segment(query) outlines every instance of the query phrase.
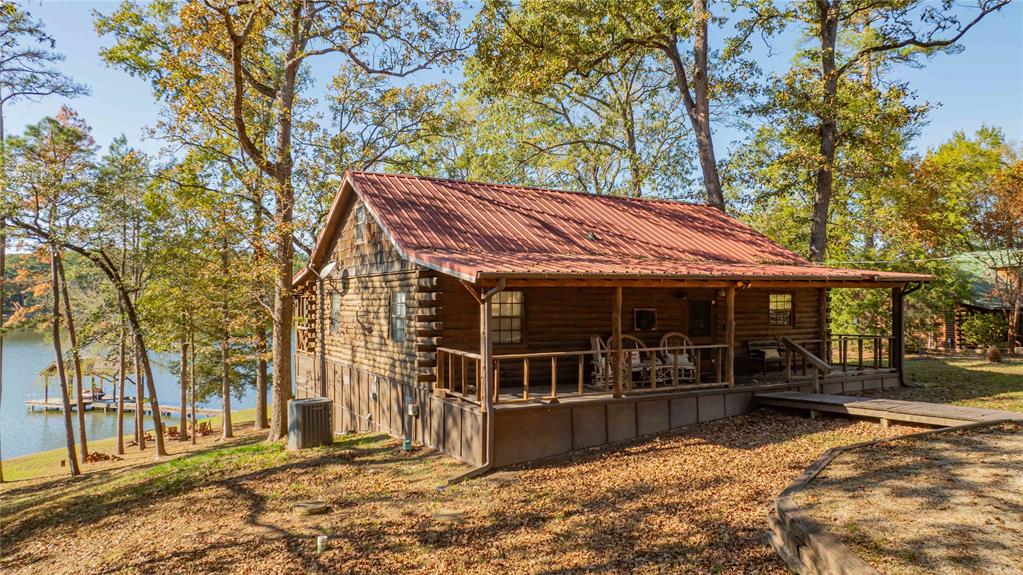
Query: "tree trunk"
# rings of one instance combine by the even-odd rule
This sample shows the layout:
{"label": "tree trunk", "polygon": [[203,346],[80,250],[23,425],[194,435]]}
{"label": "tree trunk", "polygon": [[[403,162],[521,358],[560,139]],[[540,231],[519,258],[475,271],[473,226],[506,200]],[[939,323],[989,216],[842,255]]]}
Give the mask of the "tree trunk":
{"label": "tree trunk", "polygon": [[1008,354],[1016,354],[1016,344],[1021,312],[1021,307],[1023,307],[1023,275],[1016,278],[1014,293],[1015,295],[1008,318]]}
{"label": "tree trunk", "polygon": [[[254,425],[257,430],[263,430],[268,428],[267,401],[268,363],[266,358],[268,339],[267,330],[263,321],[257,320],[256,347],[256,381],[257,397],[255,421]],[[259,272],[256,277],[261,275],[267,256],[264,241],[263,191],[264,189],[262,172],[258,172],[256,183],[252,188],[253,219],[252,238],[254,266]],[[255,309],[262,310],[262,304],[263,284],[261,280],[255,290]]]}
{"label": "tree trunk", "polygon": [[818,117],[819,149],[819,162],[815,177],[815,191],[809,243],[809,258],[815,262],[824,262],[826,249],[828,220],[833,189],[833,174],[837,144],[838,128],[836,116],[838,73],[836,67],[835,52],[837,43],[839,10],[840,1],[817,0],[816,5],[818,12],[820,49],[821,53],[821,79],[823,83],[823,107]]}
{"label": "tree trunk", "polygon": [[190,404],[192,425],[191,442],[194,446],[196,443],[196,431],[197,427],[196,410],[196,390],[195,367],[195,358],[196,354],[194,336],[194,330],[190,326],[189,333],[189,343],[188,345],[190,354],[189,363]]}
{"label": "tree trunk", "polygon": [[[0,218],[0,406],[2,406],[3,368],[5,309],[6,263],[6,218]],[[3,183],[6,183],[5,145],[3,106],[0,102],[0,177],[4,178]],[[0,453],[0,483],[4,482],[2,462],[2,453]],[[5,190],[0,189],[0,194]]]}
{"label": "tree trunk", "polygon": [[293,217],[294,191],[291,186],[289,173],[285,179],[278,181],[280,189],[276,197],[275,224],[276,234],[275,259],[276,271],[273,314],[272,352],[272,385],[273,393],[270,429],[267,440],[272,442],[287,437],[288,422],[287,417],[287,405],[292,396],[292,344],[291,335],[293,319],[293,289],[292,282],[294,251],[291,232],[283,232],[291,229]]}
{"label": "tree trunk", "polygon": [[120,321],[119,339],[118,348],[118,364],[117,387],[118,391],[117,404],[117,454],[122,455],[125,453],[124,446],[124,395],[126,375],[126,338],[123,309],[118,305]]}
{"label": "tree trunk", "polygon": [[[127,339],[124,308],[119,296],[117,302],[119,322],[118,371],[117,446],[117,454],[124,455],[124,394],[126,375],[126,349]],[[127,267],[127,226],[122,223],[121,232],[121,254],[119,266],[119,273],[123,278]],[[136,441],[138,441],[138,432],[136,426]]]}
{"label": "tree trunk", "polygon": [[229,353],[229,344],[226,333],[220,342],[221,354],[221,373],[222,385],[223,407],[223,423],[222,436],[224,439],[233,437],[231,415],[230,384]]}
{"label": "tree trunk", "polygon": [[693,81],[696,93],[695,98],[691,91],[685,65],[675,42],[665,46],[662,50],[672,64],[684,106],[693,128],[696,138],[698,153],[708,204],[724,211],[723,193],[717,169],[709,116],[708,102],[707,27],[706,0],[693,0],[694,8],[700,7],[701,18],[694,22],[694,55],[696,63],[695,77]]}
{"label": "tree trunk", "polygon": [[257,395],[256,402],[256,419],[255,421],[256,429],[263,430],[268,428],[267,407],[267,396],[268,364],[266,357],[267,345],[268,341],[265,327],[259,326],[256,340],[257,356],[256,383]]}
{"label": "tree trunk", "polygon": [[61,394],[64,419],[67,455],[70,473],[72,477],[80,474],[76,453],[73,425],[71,415],[71,405],[66,374],[64,367],[60,328],[60,301],[59,254],[56,249],[51,249],[51,284],[53,303],[51,320],[52,328],[52,336],[54,344],[55,362]]}
{"label": "tree trunk", "polygon": [[179,433],[179,441],[184,442],[188,440],[188,434],[187,430],[188,420],[187,392],[188,386],[188,346],[187,341],[180,341],[180,402]]}
{"label": "tree trunk", "polygon": [[693,0],[694,32],[694,65],[695,116],[693,125],[696,136],[698,153],[707,196],[707,203],[724,211],[724,198],[717,168],[710,122],[709,111],[708,22],[711,16],[707,9],[707,0]]}
{"label": "tree trunk", "polygon": [[142,373],[140,355],[137,344],[133,344],[134,360],[134,369],[136,388],[135,411],[135,419],[136,439],[139,451],[144,451],[146,447],[144,428],[144,377]]}
{"label": "tree trunk", "polygon": [[[3,342],[4,338],[5,310],[6,266],[6,220],[0,217],[0,408],[2,406],[3,360]],[[3,164],[4,151],[3,136],[2,110],[0,110],[0,165]],[[0,452],[0,483],[4,482],[2,462],[2,452]]]}
{"label": "tree trunk", "polygon": [[[225,230],[222,240],[220,252],[220,261],[222,277],[225,283],[221,296],[221,312],[222,330],[220,343],[221,355],[221,373],[223,412],[222,421],[222,439],[233,438],[233,431],[231,417],[230,384],[230,367],[229,363],[230,355],[229,343],[230,337],[230,311],[229,294],[230,286],[225,284],[230,272],[229,247]],[[226,227],[226,212],[222,216],[222,224]]]}
{"label": "tree trunk", "polygon": [[74,325],[73,317],[66,277],[62,260],[58,256],[57,264],[63,307],[65,315],[65,322],[71,348],[73,366],[74,370],[77,418],[79,437],[81,462],[85,463],[89,454],[87,442],[85,419],[85,406],[83,398],[83,379],[77,335]]}
{"label": "tree trunk", "polygon": [[[133,305],[126,305],[129,323],[132,329],[136,349],[140,350],[140,356],[150,402],[154,427],[155,442],[157,449],[157,458],[167,455],[163,438],[163,427],[152,368],[142,334],[139,321]],[[122,298],[128,297],[122,291]]]}

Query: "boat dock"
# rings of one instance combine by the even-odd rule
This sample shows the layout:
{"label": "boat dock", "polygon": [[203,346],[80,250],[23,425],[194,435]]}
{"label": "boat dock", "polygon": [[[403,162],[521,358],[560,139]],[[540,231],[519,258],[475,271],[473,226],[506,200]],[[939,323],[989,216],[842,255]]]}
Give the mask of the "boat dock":
{"label": "boat dock", "polygon": [[[33,411],[38,409],[44,411],[63,411],[62,402],[54,399],[44,400],[25,400],[26,407]],[[117,412],[117,401],[112,399],[104,399],[102,400],[91,400],[83,402],[83,408],[87,411],[100,410],[104,412],[110,411]],[[159,405],[160,415],[175,415],[181,412],[180,406],[170,405]],[[212,408],[204,408],[196,407],[196,416],[209,416],[220,415],[223,410]],[[123,412],[134,412],[136,407],[134,398],[126,397]],[[147,401],[143,406],[143,414],[152,414],[151,404]],[[77,411],[76,401],[72,401],[70,406],[72,411]],[[190,409],[186,409],[186,413],[190,418]]]}

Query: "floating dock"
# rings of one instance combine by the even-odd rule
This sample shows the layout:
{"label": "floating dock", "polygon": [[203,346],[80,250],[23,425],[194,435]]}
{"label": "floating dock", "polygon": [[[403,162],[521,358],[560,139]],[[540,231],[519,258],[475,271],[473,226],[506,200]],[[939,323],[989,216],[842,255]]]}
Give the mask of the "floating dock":
{"label": "floating dock", "polygon": [[[46,400],[25,400],[26,407],[33,411],[38,409],[44,411],[63,411],[62,402],[54,399]],[[112,399],[83,401],[84,410],[89,411],[100,410],[104,412],[110,411],[117,412],[117,401]],[[180,406],[170,405],[159,405],[160,415],[175,415],[180,413]],[[221,414],[223,410],[212,408],[204,408],[196,407],[196,416],[212,416]],[[135,412],[135,399],[126,397],[123,409],[124,412]],[[150,402],[146,401],[142,410],[144,414],[151,414],[152,410]],[[71,405],[71,411],[77,411],[77,403],[72,400]],[[186,415],[190,416],[191,410],[186,408]]]}

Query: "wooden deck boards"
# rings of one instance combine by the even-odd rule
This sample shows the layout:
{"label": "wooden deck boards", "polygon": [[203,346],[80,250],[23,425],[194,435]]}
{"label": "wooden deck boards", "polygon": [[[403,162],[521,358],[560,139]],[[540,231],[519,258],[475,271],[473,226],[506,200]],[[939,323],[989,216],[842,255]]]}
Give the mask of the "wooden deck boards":
{"label": "wooden deck boards", "polygon": [[757,393],[753,396],[758,405],[844,414],[855,416],[940,426],[948,426],[974,422],[1008,419],[1023,421],[1023,413],[1007,411],[918,402],[827,394],[806,393],[790,391]]}

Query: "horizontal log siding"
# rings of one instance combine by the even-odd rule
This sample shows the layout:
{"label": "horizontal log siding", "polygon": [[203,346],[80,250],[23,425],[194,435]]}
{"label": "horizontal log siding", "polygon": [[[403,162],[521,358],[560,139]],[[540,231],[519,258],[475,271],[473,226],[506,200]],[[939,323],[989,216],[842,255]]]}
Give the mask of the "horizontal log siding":
{"label": "horizontal log siding", "polygon": [[[745,341],[785,336],[795,339],[816,339],[820,337],[820,289],[749,289],[737,290],[735,300],[736,341],[737,351],[744,350]],[[768,301],[770,293],[792,293],[795,316],[794,325],[786,327],[770,326],[768,319]]]}
{"label": "horizontal log siding", "polygon": [[[419,376],[420,367],[433,365],[432,338],[420,335],[424,324],[431,322],[435,307],[431,300],[436,280],[430,278],[433,273],[403,259],[368,213],[362,231],[362,240],[356,240],[355,206],[343,216],[330,258],[336,264],[325,284],[322,322],[325,327],[326,395],[334,401],[334,424],[336,432],[379,431],[399,436],[409,431],[415,440],[430,444],[431,415],[429,383]],[[300,398],[319,394],[319,347],[296,355],[297,387]],[[404,341],[395,341],[390,332],[391,325],[390,310],[392,300],[399,291],[406,294],[406,326]],[[336,333],[330,333],[330,293],[340,294],[340,321]],[[316,284],[314,280],[304,288],[311,297],[311,313],[319,313],[319,306],[315,306]],[[418,405],[418,417],[408,418],[409,403]],[[467,459],[464,454],[455,452],[456,457]]]}
{"label": "horizontal log siding", "polygon": [[[524,293],[525,310],[523,342],[519,344],[494,344],[494,355],[551,351],[585,350],[590,348],[590,336],[596,334],[606,338],[611,332],[611,316],[614,294],[612,288],[525,288]],[[737,356],[745,354],[747,341],[782,336],[804,339],[819,338],[820,289],[771,290],[763,289],[737,290],[735,301],[736,340],[735,344]],[[648,288],[624,288],[623,293],[623,334],[636,336],[652,347],[658,345],[662,335],[670,331],[688,332],[688,302],[692,300],[714,300],[714,324],[712,337],[693,338],[695,344],[722,343],[725,332],[725,298],[712,289]],[[444,347],[478,351],[479,306],[466,289],[455,279],[443,275],[438,283],[439,299],[438,320],[444,325],[439,344]],[[772,327],[768,325],[768,295],[780,292],[789,292],[794,294],[795,325],[790,327]],[[657,329],[652,332],[635,332],[632,313],[635,308],[656,308],[658,317]],[[559,377],[573,377],[574,366],[566,365],[559,368]],[[549,366],[538,366],[530,372],[540,378],[549,373]],[[549,379],[537,379],[538,384]]]}
{"label": "horizontal log siding", "polygon": [[[417,267],[402,258],[373,219],[367,215],[362,242],[356,241],[355,210],[349,210],[340,224],[340,231],[330,257],[337,264],[329,280],[325,282],[324,320],[327,327],[325,340],[327,360],[371,374],[401,381],[414,381],[416,372],[415,327],[414,319],[417,311]],[[407,314],[405,341],[396,343],[390,335],[390,303],[397,292],[406,293]],[[330,334],[330,295],[333,291],[340,294],[340,322],[338,333]]]}

